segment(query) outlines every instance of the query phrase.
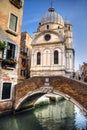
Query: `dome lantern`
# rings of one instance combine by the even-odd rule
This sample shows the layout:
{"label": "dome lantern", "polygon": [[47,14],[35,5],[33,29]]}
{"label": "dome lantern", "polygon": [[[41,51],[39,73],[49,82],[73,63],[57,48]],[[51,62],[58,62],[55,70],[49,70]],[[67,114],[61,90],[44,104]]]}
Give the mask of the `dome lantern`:
{"label": "dome lantern", "polygon": [[52,7],[47,10],[50,12],[54,12],[56,10]]}

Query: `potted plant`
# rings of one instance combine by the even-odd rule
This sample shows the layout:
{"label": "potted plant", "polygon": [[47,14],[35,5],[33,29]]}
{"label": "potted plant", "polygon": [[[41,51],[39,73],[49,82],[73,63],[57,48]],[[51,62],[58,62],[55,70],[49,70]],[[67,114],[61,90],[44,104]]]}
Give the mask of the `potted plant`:
{"label": "potted plant", "polygon": [[6,48],[6,44],[5,41],[0,41],[0,51],[4,50]]}
{"label": "potted plant", "polygon": [[10,59],[6,59],[9,64],[16,64],[17,63],[16,59],[12,58],[8,58]]}
{"label": "potted plant", "polygon": [[16,59],[12,58],[9,58],[2,61],[2,67],[5,68],[10,67],[15,68],[16,63],[17,63]]}
{"label": "potted plant", "polygon": [[0,41],[0,63],[2,60],[2,55],[3,51],[6,47],[6,43],[4,41]]}

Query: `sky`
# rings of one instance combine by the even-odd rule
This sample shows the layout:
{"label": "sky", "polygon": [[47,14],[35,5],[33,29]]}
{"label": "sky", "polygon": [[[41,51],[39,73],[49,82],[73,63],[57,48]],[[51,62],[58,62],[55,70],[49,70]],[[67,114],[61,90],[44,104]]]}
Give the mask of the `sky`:
{"label": "sky", "polygon": [[[75,50],[75,70],[78,70],[80,65],[82,65],[84,61],[85,62],[87,63],[87,0],[52,0],[52,4],[55,9],[56,12],[62,16],[65,21],[69,21],[72,25],[73,29],[73,40],[72,45]],[[49,8],[51,5],[51,0],[24,0],[24,10],[23,15],[22,28],[22,32],[28,32],[32,37],[33,35],[33,33],[37,31],[38,25],[39,22],[43,15],[47,13]]]}

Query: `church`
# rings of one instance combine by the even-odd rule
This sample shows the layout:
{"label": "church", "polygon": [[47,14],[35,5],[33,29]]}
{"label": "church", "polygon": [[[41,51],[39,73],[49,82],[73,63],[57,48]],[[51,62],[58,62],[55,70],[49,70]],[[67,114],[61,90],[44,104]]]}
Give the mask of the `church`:
{"label": "church", "polygon": [[49,11],[40,19],[39,24],[37,30],[38,31],[34,33],[31,45],[32,46],[31,63],[30,75],[31,77],[36,76],[53,76],[62,75],[71,76],[74,71],[74,54],[75,52],[73,48],[72,47],[72,26],[70,22],[64,21],[64,20],[61,15],[57,13],[53,7],[51,7],[47,10]]}

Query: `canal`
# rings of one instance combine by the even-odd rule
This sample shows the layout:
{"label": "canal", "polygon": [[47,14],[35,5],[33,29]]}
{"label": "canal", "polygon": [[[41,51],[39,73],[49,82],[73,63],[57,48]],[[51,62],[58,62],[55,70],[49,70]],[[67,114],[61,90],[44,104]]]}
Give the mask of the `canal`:
{"label": "canal", "polygon": [[79,108],[78,108],[70,102],[66,100],[63,100],[59,102],[51,102],[50,104],[42,106],[38,106],[31,110],[21,113],[14,115],[8,115],[10,116],[0,118],[0,130],[76,130],[78,128],[84,128],[84,130],[87,130],[86,128],[87,126],[87,117],[83,115]]}

